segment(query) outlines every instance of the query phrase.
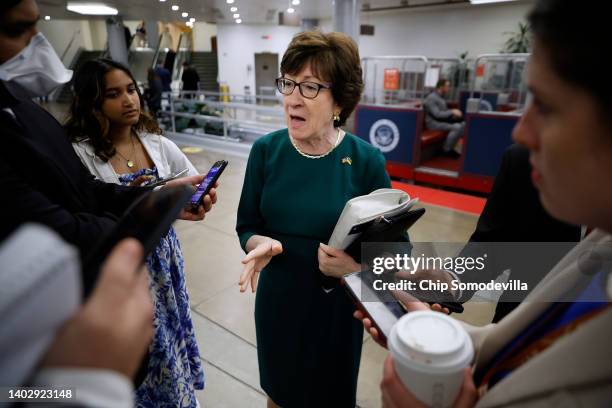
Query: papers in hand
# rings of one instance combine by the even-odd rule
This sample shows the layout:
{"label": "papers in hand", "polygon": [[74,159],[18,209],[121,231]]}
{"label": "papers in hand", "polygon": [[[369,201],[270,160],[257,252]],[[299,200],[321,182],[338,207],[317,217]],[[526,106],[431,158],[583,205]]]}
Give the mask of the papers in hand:
{"label": "papers in hand", "polygon": [[418,198],[411,199],[407,193],[401,190],[393,189],[378,189],[367,195],[353,198],[347,202],[338,220],[328,244],[335,248],[344,250],[354,241],[358,238],[365,229],[377,219],[382,216],[389,217],[396,215],[409,209],[418,201]]}

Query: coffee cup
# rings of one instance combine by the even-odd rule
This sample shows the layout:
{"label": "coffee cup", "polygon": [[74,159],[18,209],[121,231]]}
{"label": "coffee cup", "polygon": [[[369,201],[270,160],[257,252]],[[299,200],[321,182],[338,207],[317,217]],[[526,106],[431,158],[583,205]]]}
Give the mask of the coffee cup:
{"label": "coffee cup", "polygon": [[396,372],[406,387],[421,401],[430,407],[443,408],[452,406],[461,388],[463,380],[463,372],[473,359],[474,351],[470,336],[456,320],[440,312],[428,311],[419,311],[406,314],[393,326],[388,341],[388,346],[393,359]]}

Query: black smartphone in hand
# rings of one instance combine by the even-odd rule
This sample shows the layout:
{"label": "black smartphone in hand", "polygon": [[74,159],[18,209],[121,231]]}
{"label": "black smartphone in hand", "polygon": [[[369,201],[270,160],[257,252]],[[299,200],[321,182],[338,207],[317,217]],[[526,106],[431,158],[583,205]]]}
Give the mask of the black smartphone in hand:
{"label": "black smartphone in hand", "polygon": [[83,259],[83,281],[84,297],[88,297],[94,287],[98,277],[101,266],[114,247],[123,239],[129,237],[135,238],[142,244],[144,251],[142,260],[158,246],[161,238],[167,234],[173,223],[188,203],[193,193],[191,186],[179,185],[145,193],[130,206],[112,229],[107,232]]}
{"label": "black smartphone in hand", "polygon": [[199,207],[202,203],[206,194],[208,194],[228,164],[228,161],[221,160],[214,163],[202,182],[198,187],[192,197],[190,201],[190,209],[193,213],[197,213]]}

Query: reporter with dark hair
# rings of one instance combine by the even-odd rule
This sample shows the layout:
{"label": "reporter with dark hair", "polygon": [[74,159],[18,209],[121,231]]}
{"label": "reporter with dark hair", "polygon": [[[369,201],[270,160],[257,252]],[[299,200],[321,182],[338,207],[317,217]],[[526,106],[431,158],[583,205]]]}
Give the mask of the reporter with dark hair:
{"label": "reporter with dark hair", "polygon": [[[97,59],[85,62],[75,73],[73,83],[75,95],[65,127],[77,154],[83,163],[96,178],[106,182],[124,185],[138,185],[143,182],[154,182],[186,168],[190,177],[199,173],[181,150],[170,140],[163,136],[156,122],[142,110],[143,100],[133,75],[127,67],[120,63],[107,59]],[[204,388],[204,376],[190,310],[185,276],[184,259],[179,240],[174,228],[170,227],[146,260],[151,279],[151,290],[155,306],[153,324],[155,331],[151,344],[147,375],[136,391],[136,403],[137,407],[152,406],[195,407],[198,402],[194,391]]]}
{"label": "reporter with dark hair", "polygon": [[[477,351],[473,377],[466,375],[463,388],[454,406],[503,407],[582,406],[607,408],[612,400],[612,352],[608,341],[612,336],[612,278],[610,263],[612,256],[612,188],[605,177],[612,173],[612,87],[600,81],[606,67],[600,64],[600,50],[607,46],[608,40],[600,31],[608,22],[603,3],[594,1],[583,2],[579,6],[567,0],[539,0],[529,16],[535,40],[528,70],[528,86],[534,98],[513,132],[514,141],[528,148],[533,169],[531,175],[544,208],[554,217],[574,225],[587,225],[596,228],[560,261],[520,305],[497,323],[480,328],[465,325]],[[414,407],[423,406],[401,382],[390,359],[387,359],[381,388],[385,407]],[[407,302],[411,311],[428,308],[421,303]],[[368,320],[364,318],[364,325],[375,335]]]}

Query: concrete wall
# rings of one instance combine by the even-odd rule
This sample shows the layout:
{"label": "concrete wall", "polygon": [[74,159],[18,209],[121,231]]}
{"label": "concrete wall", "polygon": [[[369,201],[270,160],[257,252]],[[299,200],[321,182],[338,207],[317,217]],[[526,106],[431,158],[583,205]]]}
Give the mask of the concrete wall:
{"label": "concrete wall", "polygon": [[193,29],[193,41],[194,51],[203,52],[208,52],[212,51],[211,42],[211,38],[217,35],[217,25],[213,24],[209,24],[204,22],[195,22]]}
{"label": "concrete wall", "polygon": [[56,20],[46,21],[42,20],[37,26],[39,30],[46,37],[60,57],[64,54],[63,62],[67,67],[71,62],[80,46],[88,51],[93,49],[92,33],[89,22],[85,20]]}
{"label": "concrete wall", "polygon": [[517,2],[492,5],[447,7],[429,10],[400,11],[361,13],[361,23],[375,26],[375,36],[359,36],[360,56],[403,55],[424,55],[428,57],[455,57],[467,50],[471,58],[484,53],[498,53],[508,37],[503,33],[516,31],[520,22],[524,21],[526,15],[532,6],[532,2]]}
{"label": "concrete wall", "polygon": [[229,85],[231,93],[243,94],[245,86],[249,86],[252,93],[255,88],[254,54],[264,52],[275,53],[279,54],[279,64],[286,49],[293,36],[300,31],[300,27],[234,24],[217,25],[219,69],[219,82]]}

